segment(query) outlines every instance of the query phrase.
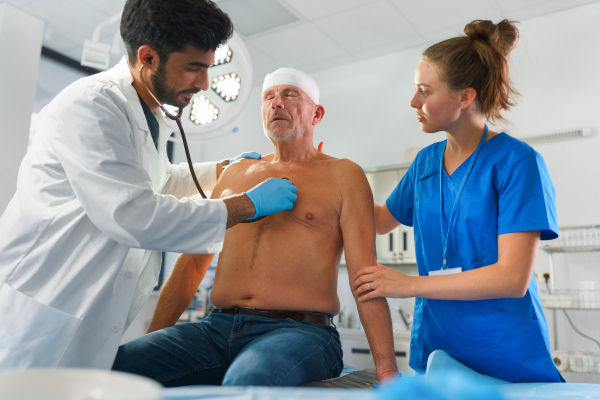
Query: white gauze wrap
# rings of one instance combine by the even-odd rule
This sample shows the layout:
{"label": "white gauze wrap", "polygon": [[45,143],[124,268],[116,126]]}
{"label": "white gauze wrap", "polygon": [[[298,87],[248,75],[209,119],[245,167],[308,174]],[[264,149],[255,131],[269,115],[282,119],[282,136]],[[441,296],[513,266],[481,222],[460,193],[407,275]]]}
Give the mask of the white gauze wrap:
{"label": "white gauze wrap", "polygon": [[262,94],[268,89],[274,86],[283,85],[291,85],[299,88],[306,93],[313,102],[318,105],[320,93],[316,82],[307,74],[294,68],[281,68],[265,76]]}

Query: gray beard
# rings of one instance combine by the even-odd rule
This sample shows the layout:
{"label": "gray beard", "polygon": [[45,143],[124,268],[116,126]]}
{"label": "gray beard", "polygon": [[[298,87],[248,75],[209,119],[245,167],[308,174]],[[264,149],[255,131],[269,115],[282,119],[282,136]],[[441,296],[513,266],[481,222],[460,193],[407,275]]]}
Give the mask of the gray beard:
{"label": "gray beard", "polygon": [[265,134],[270,140],[274,142],[287,140],[294,139],[303,135],[304,135],[305,132],[297,132],[295,129],[291,128],[282,134],[278,136],[273,135],[270,131],[266,129],[264,130]]}

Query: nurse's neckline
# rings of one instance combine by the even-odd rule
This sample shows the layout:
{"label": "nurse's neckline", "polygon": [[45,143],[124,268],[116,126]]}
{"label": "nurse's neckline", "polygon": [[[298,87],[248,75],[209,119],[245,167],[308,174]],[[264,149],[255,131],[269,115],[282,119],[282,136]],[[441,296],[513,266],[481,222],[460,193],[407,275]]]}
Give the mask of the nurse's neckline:
{"label": "nurse's neckline", "polygon": [[[457,167],[453,169],[451,173],[449,173],[445,162],[442,163],[443,167],[443,171],[447,177],[452,178],[455,172],[466,164],[471,158],[475,150],[473,150],[469,156],[460,163]],[[489,131],[488,136],[484,142],[482,146],[481,150],[483,150],[486,143],[493,139],[493,138],[501,136],[505,134],[505,132],[493,132]],[[446,140],[440,143],[444,143],[444,154],[445,152],[445,142],[447,142],[447,138]],[[491,135],[490,137],[490,133],[494,133]]]}

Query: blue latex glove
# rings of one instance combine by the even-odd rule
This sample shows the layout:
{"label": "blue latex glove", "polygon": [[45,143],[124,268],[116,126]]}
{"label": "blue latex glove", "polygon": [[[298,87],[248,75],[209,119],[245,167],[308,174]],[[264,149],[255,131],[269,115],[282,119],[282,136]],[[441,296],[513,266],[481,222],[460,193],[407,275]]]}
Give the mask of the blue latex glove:
{"label": "blue latex glove", "polygon": [[234,158],[230,159],[229,165],[230,165],[242,159],[248,158],[251,159],[260,159],[262,158],[261,154],[260,154],[256,152],[245,152]]}
{"label": "blue latex glove", "polygon": [[255,219],[260,217],[270,215],[285,210],[291,210],[297,198],[297,189],[290,181],[285,179],[269,178],[252,189],[247,192],[242,192],[250,198],[254,205],[257,213],[250,219]]}

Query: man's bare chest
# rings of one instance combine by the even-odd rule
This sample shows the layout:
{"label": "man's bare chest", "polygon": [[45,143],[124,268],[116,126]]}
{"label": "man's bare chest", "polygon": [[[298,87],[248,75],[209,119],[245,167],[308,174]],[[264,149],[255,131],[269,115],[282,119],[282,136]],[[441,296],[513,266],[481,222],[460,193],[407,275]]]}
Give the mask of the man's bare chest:
{"label": "man's bare chest", "polygon": [[270,217],[271,220],[284,220],[296,222],[309,227],[317,227],[325,225],[339,229],[339,217],[341,210],[341,196],[338,182],[333,173],[326,169],[314,169],[290,171],[282,171],[277,169],[259,168],[249,168],[244,174],[240,174],[233,179],[228,179],[220,196],[221,198],[242,193],[249,190],[269,178],[288,178],[297,188],[297,199],[292,210],[282,212],[275,216]]}

